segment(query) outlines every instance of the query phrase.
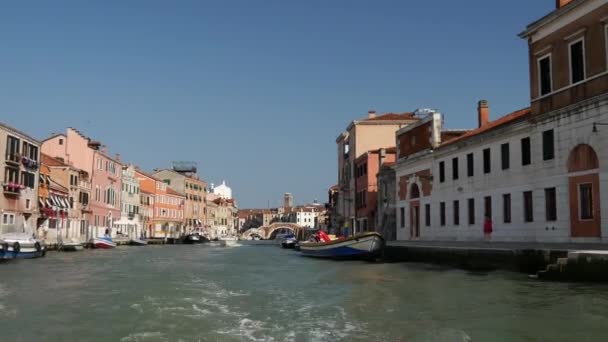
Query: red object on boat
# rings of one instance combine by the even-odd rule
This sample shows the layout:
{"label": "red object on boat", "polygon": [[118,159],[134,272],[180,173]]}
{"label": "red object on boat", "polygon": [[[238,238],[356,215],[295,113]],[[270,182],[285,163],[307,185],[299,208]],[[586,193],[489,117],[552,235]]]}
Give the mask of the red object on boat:
{"label": "red object on boat", "polygon": [[318,233],[319,239],[324,242],[328,242],[332,240],[330,238],[324,231],[320,230]]}

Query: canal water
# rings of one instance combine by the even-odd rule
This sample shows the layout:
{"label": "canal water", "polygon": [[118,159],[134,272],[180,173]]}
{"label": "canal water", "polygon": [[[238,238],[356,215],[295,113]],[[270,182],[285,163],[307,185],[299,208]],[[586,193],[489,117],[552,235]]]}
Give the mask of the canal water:
{"label": "canal water", "polygon": [[599,285],[550,283],[530,281],[524,275],[498,272],[479,274],[427,265],[324,261],[300,257],[297,253],[272,246],[248,246],[225,248],[197,245],[177,246],[120,247],[114,250],[92,250],[75,253],[49,253],[45,259],[22,260],[0,264],[0,341],[608,341],[608,287]]}

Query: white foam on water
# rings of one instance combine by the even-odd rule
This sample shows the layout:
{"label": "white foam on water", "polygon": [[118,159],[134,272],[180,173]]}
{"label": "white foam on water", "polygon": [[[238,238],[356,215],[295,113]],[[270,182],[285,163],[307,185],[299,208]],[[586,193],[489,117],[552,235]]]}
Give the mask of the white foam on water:
{"label": "white foam on water", "polygon": [[272,332],[272,329],[265,327],[265,323],[260,321],[244,318],[239,321],[239,327],[228,330],[221,330],[216,332],[219,334],[233,336],[239,336],[249,341],[264,342],[268,341],[269,342],[275,340],[274,337],[266,335],[264,331]]}
{"label": "white foam on water", "polygon": [[122,338],[120,342],[131,342],[131,341],[135,342],[144,341],[152,339],[161,340],[166,340],[161,332],[142,332],[138,333],[134,333]]}
{"label": "white foam on water", "polygon": [[144,311],[141,305],[142,304],[140,304],[134,303],[136,304],[132,304],[130,307],[139,313],[142,314],[144,313]]}
{"label": "white foam on water", "polygon": [[212,312],[208,310],[199,308],[196,304],[193,304],[192,307],[194,311],[204,315],[212,314]]}

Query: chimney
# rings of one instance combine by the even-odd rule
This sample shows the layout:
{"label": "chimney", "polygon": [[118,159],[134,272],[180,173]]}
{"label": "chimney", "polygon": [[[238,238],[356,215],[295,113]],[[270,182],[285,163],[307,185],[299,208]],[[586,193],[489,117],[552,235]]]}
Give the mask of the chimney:
{"label": "chimney", "polygon": [[478,103],[478,127],[481,127],[485,125],[489,122],[489,111],[488,102],[485,100],[480,100]]}
{"label": "chimney", "polygon": [[567,5],[574,0],[556,0],[556,9],[559,9]]}
{"label": "chimney", "polygon": [[371,119],[376,118],[377,114],[376,116],[376,111],[372,110],[369,110],[368,113],[368,119]]}

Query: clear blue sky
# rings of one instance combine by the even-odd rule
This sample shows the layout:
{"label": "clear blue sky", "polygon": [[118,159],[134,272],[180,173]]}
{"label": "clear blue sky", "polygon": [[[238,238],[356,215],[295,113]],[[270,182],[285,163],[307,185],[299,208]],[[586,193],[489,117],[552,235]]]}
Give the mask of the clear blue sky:
{"label": "clear blue sky", "polygon": [[283,192],[293,192],[296,202],[326,201],[326,189],[337,181],[335,137],[354,119],[364,117],[368,110],[401,112],[423,107],[437,108],[445,114],[447,128],[466,128],[476,125],[476,100],[489,99],[492,118],[528,105],[527,43],[516,36],[527,24],[551,11],[555,0],[465,1],[431,0],[417,1],[395,0],[320,0],[112,1],[16,1],[3,3],[0,15],[0,120],[42,139],[71,125],[108,145],[111,153],[120,152],[124,158],[146,169],[169,166],[172,160],[197,160],[201,175],[210,182],[228,181],[242,207],[277,205]]}

